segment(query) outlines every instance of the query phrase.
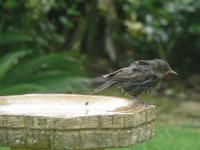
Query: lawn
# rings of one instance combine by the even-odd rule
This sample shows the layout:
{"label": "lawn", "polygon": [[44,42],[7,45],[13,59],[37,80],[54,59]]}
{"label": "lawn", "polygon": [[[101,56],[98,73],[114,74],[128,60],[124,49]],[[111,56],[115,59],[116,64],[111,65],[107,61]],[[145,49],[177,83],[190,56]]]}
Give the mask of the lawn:
{"label": "lawn", "polygon": [[199,150],[200,148],[200,131],[194,129],[182,128],[178,128],[162,126],[160,126],[157,128],[157,132],[155,137],[154,137],[150,140],[132,147],[131,148],[127,148],[111,149],[114,150]]}

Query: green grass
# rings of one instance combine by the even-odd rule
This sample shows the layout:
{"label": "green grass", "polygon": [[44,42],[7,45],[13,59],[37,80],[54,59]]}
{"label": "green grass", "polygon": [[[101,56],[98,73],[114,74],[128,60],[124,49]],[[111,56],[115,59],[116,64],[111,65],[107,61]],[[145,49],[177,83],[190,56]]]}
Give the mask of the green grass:
{"label": "green grass", "polygon": [[130,148],[126,148],[114,149],[111,150],[199,150],[200,148],[200,131],[199,131],[192,129],[181,128],[165,127],[158,127],[156,132],[156,136],[152,138],[152,139],[145,142],[137,145]]}
{"label": "green grass", "polygon": [[9,147],[0,147],[0,150],[11,150],[11,148]]}

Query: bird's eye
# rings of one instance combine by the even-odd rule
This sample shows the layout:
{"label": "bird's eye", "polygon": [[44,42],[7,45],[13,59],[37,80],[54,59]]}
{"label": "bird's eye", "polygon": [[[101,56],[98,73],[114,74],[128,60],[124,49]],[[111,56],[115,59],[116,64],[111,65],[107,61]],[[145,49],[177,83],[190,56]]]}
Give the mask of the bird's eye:
{"label": "bird's eye", "polygon": [[165,72],[167,71],[166,68],[163,68],[162,71]]}

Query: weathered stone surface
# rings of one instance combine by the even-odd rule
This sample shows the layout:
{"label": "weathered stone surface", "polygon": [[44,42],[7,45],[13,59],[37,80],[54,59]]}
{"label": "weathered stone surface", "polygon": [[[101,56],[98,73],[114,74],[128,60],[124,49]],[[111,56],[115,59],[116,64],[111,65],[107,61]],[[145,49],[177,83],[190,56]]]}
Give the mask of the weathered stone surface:
{"label": "weathered stone surface", "polygon": [[10,116],[6,115],[2,115],[2,117],[0,114],[0,127],[4,127],[19,128],[24,128],[26,125],[25,121],[26,117],[22,116],[16,116],[14,115]]}
{"label": "weathered stone surface", "polygon": [[9,146],[13,146],[13,147],[17,146],[20,147],[26,147],[27,143],[26,142],[27,138],[26,140],[26,131],[24,130],[7,130],[7,137],[9,142]]}
{"label": "weathered stone surface", "polygon": [[99,130],[95,131],[81,131],[80,134],[80,147],[83,149],[88,149],[88,147],[93,148],[104,148],[115,147],[117,144],[117,132],[113,132],[108,130],[109,131],[104,131]]}
{"label": "weathered stone surface", "polygon": [[7,121],[6,117],[7,116],[0,116],[0,127],[6,127],[6,119]]}
{"label": "weathered stone surface", "polygon": [[120,131],[118,134],[118,141],[117,143],[118,147],[128,147],[137,143],[139,136],[139,129],[137,128],[132,128],[134,129],[129,129]]}
{"label": "weathered stone surface", "polygon": [[156,127],[155,122],[151,122],[152,126],[151,137],[153,137],[156,133]]}
{"label": "weathered stone surface", "polygon": [[39,148],[43,149],[41,148],[46,149],[50,149],[50,140],[51,140],[53,135],[52,134],[52,133],[46,130],[28,130],[26,133],[26,146],[27,146],[34,149],[41,149]]}
{"label": "weathered stone surface", "polygon": [[127,114],[125,117],[125,127],[135,127],[145,122],[146,122],[146,111],[143,107],[142,110],[137,111],[130,114]]}
{"label": "weathered stone surface", "polygon": [[107,129],[111,128],[109,129],[120,128],[124,128],[124,115],[103,115],[99,117],[100,119],[100,128],[104,129],[109,128]]}
{"label": "weathered stone surface", "polygon": [[59,131],[57,133],[56,131],[51,141],[51,149],[79,149],[80,147],[80,143],[79,145],[80,140],[79,133],[74,131],[62,131],[64,132]]}
{"label": "weathered stone surface", "polygon": [[142,142],[148,139],[152,136],[152,124],[150,123],[145,125],[144,125],[140,127],[139,128],[139,137],[137,142]]}
{"label": "weathered stone surface", "polygon": [[27,118],[24,116],[7,116],[6,119],[6,127],[9,128],[25,128],[26,124],[25,119]]}
{"label": "weathered stone surface", "polygon": [[87,117],[83,117],[67,118],[62,118],[56,119],[55,124],[55,128],[58,129],[70,129],[68,130],[77,129],[86,129],[91,128],[89,129],[98,128],[99,125],[98,118],[97,116],[89,116]]}
{"label": "weathered stone surface", "polygon": [[[129,147],[140,142],[142,142],[150,138],[155,135],[155,130],[156,108],[152,105],[144,105],[123,99],[110,97],[86,96],[78,95],[76,100],[76,95],[73,95],[73,101],[69,100],[71,95],[48,95],[46,100],[44,95],[28,95],[24,96],[12,96],[0,97],[3,101],[0,105],[0,146],[8,146],[18,148],[56,150],[85,149],[99,149],[121,147]],[[10,114],[9,111],[5,111],[7,107],[12,107],[12,102],[14,106]],[[25,108],[22,112],[24,102],[31,110]],[[14,105],[19,102],[22,107],[19,107]],[[85,102],[89,101],[89,105],[85,107]],[[53,115],[49,109],[53,109]],[[30,106],[29,105],[29,98],[31,99]],[[70,106],[71,105],[76,110],[73,110]],[[32,110],[38,110],[36,113]],[[57,109],[62,106],[61,110]],[[40,106],[44,104],[44,108]],[[65,105],[69,112],[65,109]],[[16,113],[12,112],[16,109]],[[48,106],[45,107],[46,102]],[[41,107],[41,110],[37,109]],[[116,107],[113,105],[117,104]],[[45,100],[43,104],[43,99]]]}
{"label": "weathered stone surface", "polygon": [[0,129],[0,146],[4,146],[9,145],[8,142],[7,135],[7,131],[4,129]]}
{"label": "weathered stone surface", "polygon": [[30,129],[44,129],[42,130],[49,129],[55,129],[55,120],[56,122],[55,118],[53,119],[54,118],[42,117],[33,117],[29,116],[26,121],[27,123],[27,128]]}
{"label": "weathered stone surface", "polygon": [[152,106],[150,107],[146,110],[147,114],[147,120],[145,121],[151,121],[156,119],[156,110],[155,106]]}

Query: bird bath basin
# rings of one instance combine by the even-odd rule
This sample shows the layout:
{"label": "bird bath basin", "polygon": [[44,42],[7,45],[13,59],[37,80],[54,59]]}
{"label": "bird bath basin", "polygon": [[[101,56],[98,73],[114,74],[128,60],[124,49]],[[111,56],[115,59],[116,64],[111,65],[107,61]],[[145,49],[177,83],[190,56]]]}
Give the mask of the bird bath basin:
{"label": "bird bath basin", "polygon": [[30,94],[28,95],[4,96],[0,96],[0,146],[7,146],[15,148],[32,149],[58,149],[62,150],[75,149],[100,149],[122,147],[128,147],[144,141],[152,137],[155,133],[155,129],[156,109],[154,105],[145,105],[138,102],[116,97],[96,96],[83,95],[63,94]]}

